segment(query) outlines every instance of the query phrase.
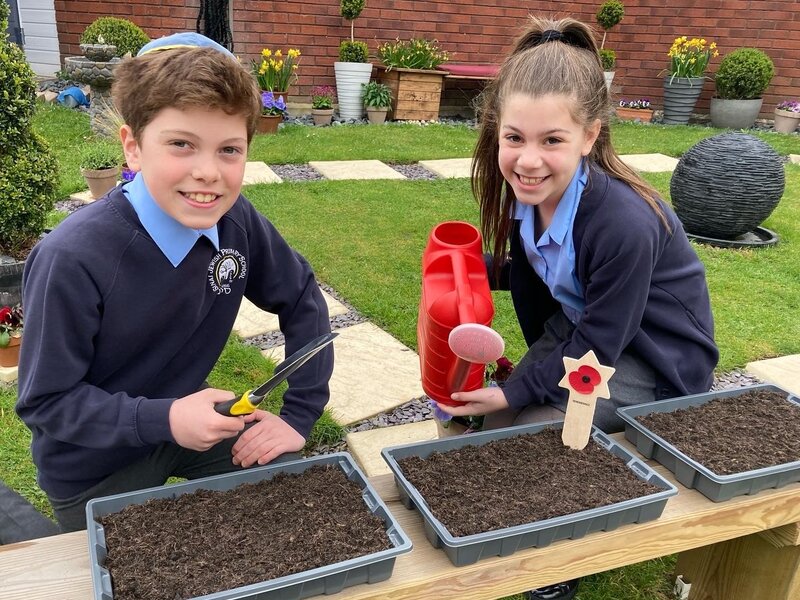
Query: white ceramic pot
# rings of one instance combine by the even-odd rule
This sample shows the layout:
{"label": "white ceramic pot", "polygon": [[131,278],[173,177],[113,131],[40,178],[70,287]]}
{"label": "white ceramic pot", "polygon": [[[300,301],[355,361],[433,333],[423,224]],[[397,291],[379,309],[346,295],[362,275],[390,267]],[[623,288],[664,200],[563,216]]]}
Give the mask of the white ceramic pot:
{"label": "white ceramic pot", "polygon": [[615,73],[614,71],[604,71],[605,82],[608,90],[610,93],[612,83]]}
{"label": "white ceramic pot", "polygon": [[364,117],[363,94],[362,84],[369,83],[372,73],[372,63],[335,62],[334,66],[339,109],[339,114],[342,119],[360,119]]}

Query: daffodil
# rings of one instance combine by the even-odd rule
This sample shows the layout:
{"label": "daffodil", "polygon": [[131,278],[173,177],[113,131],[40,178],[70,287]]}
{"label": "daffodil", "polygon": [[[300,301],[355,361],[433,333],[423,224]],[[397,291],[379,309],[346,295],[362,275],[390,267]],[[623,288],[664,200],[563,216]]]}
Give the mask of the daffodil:
{"label": "daffodil", "polygon": [[289,87],[297,78],[296,71],[299,65],[299,58],[302,54],[298,49],[290,48],[285,55],[281,49],[274,49],[265,48],[260,51],[262,59],[260,64],[253,60],[252,67],[252,72],[262,90],[286,92]]}

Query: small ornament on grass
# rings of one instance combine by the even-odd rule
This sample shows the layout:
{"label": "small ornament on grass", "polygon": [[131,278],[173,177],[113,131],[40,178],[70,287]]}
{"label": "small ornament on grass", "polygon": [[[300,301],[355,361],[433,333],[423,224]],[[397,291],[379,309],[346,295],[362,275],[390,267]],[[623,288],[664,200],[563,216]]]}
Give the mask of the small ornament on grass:
{"label": "small ornament on grass", "polygon": [[562,433],[562,440],[565,445],[575,449],[581,450],[588,444],[597,398],[610,398],[608,382],[615,371],[614,368],[601,365],[594,352],[591,350],[579,359],[564,356],[565,375],[558,385],[568,390],[569,396]]}

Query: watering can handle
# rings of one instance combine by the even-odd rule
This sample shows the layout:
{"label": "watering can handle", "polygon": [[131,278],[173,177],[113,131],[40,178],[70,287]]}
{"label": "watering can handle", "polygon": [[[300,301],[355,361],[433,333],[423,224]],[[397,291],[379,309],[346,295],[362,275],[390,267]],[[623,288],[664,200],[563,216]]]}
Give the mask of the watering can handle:
{"label": "watering can handle", "polygon": [[476,318],[472,290],[469,284],[469,279],[463,252],[456,251],[451,253],[451,261],[454,277],[459,324],[476,322]]}

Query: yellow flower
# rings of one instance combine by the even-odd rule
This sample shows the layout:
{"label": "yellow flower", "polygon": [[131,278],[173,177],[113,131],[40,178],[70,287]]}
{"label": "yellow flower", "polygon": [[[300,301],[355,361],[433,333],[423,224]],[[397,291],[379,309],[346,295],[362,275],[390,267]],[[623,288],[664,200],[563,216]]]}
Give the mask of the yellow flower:
{"label": "yellow flower", "polygon": [[280,49],[279,49],[275,51],[275,56],[278,57],[282,57],[282,53]]}
{"label": "yellow flower", "polygon": [[292,67],[293,70],[295,70],[299,67],[298,66],[297,64],[293,64]]}
{"label": "yellow flower", "polygon": [[300,56],[301,54],[299,50],[297,49],[289,49],[288,54],[289,58],[296,58]]}
{"label": "yellow flower", "polygon": [[271,57],[272,53],[270,49],[264,48],[261,53],[263,57],[267,58]]}

